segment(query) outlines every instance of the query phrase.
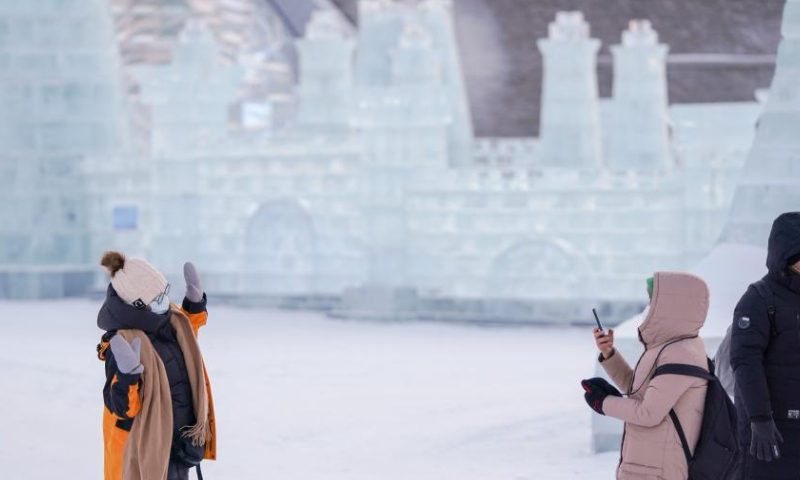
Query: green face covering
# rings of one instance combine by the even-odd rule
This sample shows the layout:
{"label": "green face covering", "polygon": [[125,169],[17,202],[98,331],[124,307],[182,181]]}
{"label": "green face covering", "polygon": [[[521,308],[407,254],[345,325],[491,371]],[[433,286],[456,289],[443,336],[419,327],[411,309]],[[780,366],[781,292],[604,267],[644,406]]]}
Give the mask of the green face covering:
{"label": "green face covering", "polygon": [[651,277],[646,280],[647,284],[647,290],[650,298],[652,299],[653,295],[654,287],[654,277]]}

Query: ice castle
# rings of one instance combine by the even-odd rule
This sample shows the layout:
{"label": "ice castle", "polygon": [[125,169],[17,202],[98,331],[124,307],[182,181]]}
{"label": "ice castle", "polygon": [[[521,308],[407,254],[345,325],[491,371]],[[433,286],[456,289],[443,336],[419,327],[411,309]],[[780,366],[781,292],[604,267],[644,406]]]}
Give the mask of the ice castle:
{"label": "ice castle", "polygon": [[[149,114],[145,147],[126,141],[138,131],[125,96],[112,15],[104,2],[84,0],[27,6],[19,2],[0,4],[0,166],[4,217],[13,221],[0,223],[0,297],[41,297],[74,294],[100,285],[101,277],[91,278],[101,251],[112,248],[146,256],[178,282],[181,263],[189,258],[202,267],[208,290],[235,297],[272,300],[293,305],[323,304],[346,316],[377,315],[495,320],[577,320],[593,305],[615,319],[636,311],[643,299],[642,279],[656,269],[685,269],[703,257],[721,235],[762,107],[756,102],[669,106],[665,75],[667,50],[647,20],[632,21],[612,50],[615,78],[612,98],[598,98],[595,58],[600,44],[579,12],[560,12],[537,45],[545,61],[540,138],[474,138],[453,24],[451,0],[400,1],[362,0],[356,34],[331,10],[315,11],[296,45],[298,78],[293,120],[256,133],[232,126],[230,106],[240,101],[243,82],[252,81],[253,67],[232,59],[205,18],[189,18],[171,45],[171,62],[129,69]],[[773,121],[762,118],[760,129],[772,128]]]}

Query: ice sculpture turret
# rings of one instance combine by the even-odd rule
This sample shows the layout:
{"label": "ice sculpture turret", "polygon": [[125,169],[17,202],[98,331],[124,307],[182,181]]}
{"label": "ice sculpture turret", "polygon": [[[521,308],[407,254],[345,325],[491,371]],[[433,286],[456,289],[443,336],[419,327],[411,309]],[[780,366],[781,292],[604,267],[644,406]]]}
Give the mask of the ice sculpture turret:
{"label": "ice sculpture turret", "polygon": [[558,12],[555,21],[550,24],[548,37],[537,42],[544,59],[544,75],[542,86],[540,142],[540,157],[542,166],[574,168],[599,168],[602,162],[602,153],[598,106],[598,85],[596,71],[596,55],[600,45],[600,41],[589,37],[589,26],[580,12]]}
{"label": "ice sculpture turret", "polygon": [[242,67],[223,64],[220,57],[220,48],[214,37],[202,21],[189,21],[181,33],[172,53],[172,63],[165,66],[141,68],[138,73],[144,103],[151,107],[152,124],[151,137],[152,150],[156,155],[172,152],[188,153],[203,151],[220,147],[220,140],[225,138],[229,122],[229,105],[234,101],[242,76]]}
{"label": "ice sculpture turret", "polygon": [[297,42],[299,57],[299,81],[298,96],[299,102],[298,123],[303,129],[312,131],[317,134],[334,135],[341,134],[347,127],[353,80],[353,61],[354,41],[347,36],[338,17],[331,11],[318,10],[313,13],[304,38]]}
{"label": "ice sculpture turret", "polygon": [[800,0],[789,0],[785,5],[782,27],[783,38],[779,46],[775,73],[763,112],[758,122],[755,139],[735,194],[729,220],[721,239],[730,243],[741,243],[765,247],[773,219],[783,212],[800,210]]}
{"label": "ice sculpture turret", "polygon": [[397,47],[389,50],[390,68],[390,80],[387,86],[360,88],[352,123],[367,148],[371,163],[402,167],[421,166],[443,168],[448,166],[448,128],[453,120],[446,88],[442,83],[440,52],[434,48],[430,35],[420,23],[408,23]]}
{"label": "ice sculpture turret", "polygon": [[87,252],[85,182],[80,169],[83,159],[91,155],[106,156],[127,148],[128,126],[111,15],[107,2],[100,0],[82,0],[75,2],[42,2],[10,1],[0,2],[0,218],[0,297],[50,297],[81,293],[91,277]]}
{"label": "ice sculpture turret", "polygon": [[648,20],[630,21],[629,29],[622,33],[622,44],[610,47],[614,60],[614,76],[611,124],[606,126],[606,134],[609,139],[609,150],[606,157],[608,167],[613,170],[622,170],[659,172],[669,170],[671,166],[668,130],[668,107],[665,60],[669,47],[658,42],[658,36]]}
{"label": "ice sculpture turret", "polygon": [[433,49],[432,40],[425,28],[418,24],[408,23],[405,27],[398,46],[390,52],[391,64],[391,83],[395,85],[401,84],[412,85],[426,84],[431,85],[441,85],[441,59],[439,53]]}
{"label": "ice sculpture turret", "polygon": [[453,0],[422,0],[414,2],[395,2],[391,0],[360,0],[359,5],[359,47],[356,57],[356,84],[365,87],[387,86],[391,83],[393,73],[392,58],[385,53],[397,47],[408,23],[418,23],[427,31],[431,41],[431,48],[439,54],[441,65],[441,83],[445,90],[445,98],[449,103],[451,123],[448,127],[448,163],[455,167],[469,166],[472,162],[473,128],[461,66],[453,22]]}

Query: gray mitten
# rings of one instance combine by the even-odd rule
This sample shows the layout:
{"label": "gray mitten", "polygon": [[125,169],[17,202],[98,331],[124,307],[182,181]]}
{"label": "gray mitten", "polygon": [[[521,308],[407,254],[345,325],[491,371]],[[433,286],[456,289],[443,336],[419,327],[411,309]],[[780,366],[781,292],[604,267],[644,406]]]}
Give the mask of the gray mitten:
{"label": "gray mitten", "polygon": [[184,276],[186,284],[186,298],[193,303],[197,303],[203,301],[203,289],[199,275],[194,265],[190,262],[186,262],[184,265]]}
{"label": "gray mitten", "polygon": [[144,368],[140,361],[141,338],[135,338],[130,345],[122,336],[118,334],[113,337],[110,342],[110,347],[113,355],[116,361],[119,372],[126,374],[141,374]]}

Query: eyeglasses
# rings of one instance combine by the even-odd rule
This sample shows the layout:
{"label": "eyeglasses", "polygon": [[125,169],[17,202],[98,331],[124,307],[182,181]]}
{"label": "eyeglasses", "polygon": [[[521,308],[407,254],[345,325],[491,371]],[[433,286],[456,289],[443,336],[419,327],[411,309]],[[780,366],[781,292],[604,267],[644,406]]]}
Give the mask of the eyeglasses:
{"label": "eyeglasses", "polygon": [[172,285],[168,284],[163,292],[162,292],[152,301],[148,304],[146,304],[140,299],[135,300],[132,304],[136,309],[144,309],[149,306],[154,313],[165,313],[169,309],[170,301],[168,294]]}
{"label": "eyeglasses", "polygon": [[161,301],[165,298],[163,297],[167,297],[170,290],[171,285],[167,283],[165,290],[156,297],[151,304],[154,303],[161,303]]}

